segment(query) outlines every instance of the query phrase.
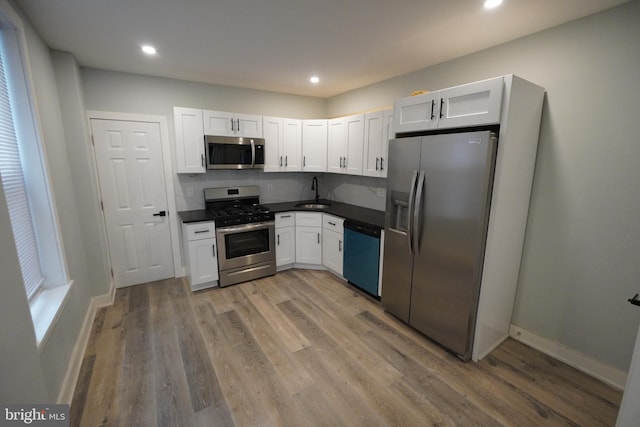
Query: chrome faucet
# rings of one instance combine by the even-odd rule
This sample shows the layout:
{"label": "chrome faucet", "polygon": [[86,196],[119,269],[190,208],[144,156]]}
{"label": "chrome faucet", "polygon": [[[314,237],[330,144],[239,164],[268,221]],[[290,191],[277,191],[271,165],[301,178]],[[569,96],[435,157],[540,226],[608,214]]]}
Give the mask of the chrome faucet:
{"label": "chrome faucet", "polygon": [[312,184],[311,189],[312,191],[315,190],[315,202],[317,203],[319,202],[318,187],[318,183],[317,178],[315,175],[312,179]]}

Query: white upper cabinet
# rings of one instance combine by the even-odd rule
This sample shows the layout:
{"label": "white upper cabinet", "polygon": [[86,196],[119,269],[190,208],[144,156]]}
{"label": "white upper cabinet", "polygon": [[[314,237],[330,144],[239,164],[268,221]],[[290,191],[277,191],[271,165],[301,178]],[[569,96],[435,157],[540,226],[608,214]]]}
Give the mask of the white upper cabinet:
{"label": "white upper cabinet", "polygon": [[328,121],[327,171],[330,172],[357,175],[362,175],[363,163],[364,137],[364,114],[360,114],[333,119]]}
{"label": "white upper cabinet", "polygon": [[328,131],[327,154],[327,172],[339,173],[343,173],[343,164],[345,156],[345,147],[346,143],[345,118],[337,118],[328,120]]}
{"label": "white upper cabinet", "polygon": [[393,127],[393,110],[387,110],[368,113],[364,114],[364,145],[363,168],[363,175],[375,177],[387,177],[386,170],[389,140],[394,138]]}
{"label": "white upper cabinet", "polygon": [[439,92],[433,92],[421,95],[403,98],[396,100],[394,106],[394,127],[397,132],[408,132],[433,129],[437,127],[438,111],[436,107],[439,103]]}
{"label": "white upper cabinet", "polygon": [[206,172],[205,163],[204,138],[202,114],[202,110],[189,108],[174,107],[174,120],[176,140],[176,155],[177,173],[186,173],[193,174]]}
{"label": "white upper cabinet", "polygon": [[327,169],[327,143],[328,133],[327,120],[302,120],[302,170],[313,172],[325,172]]}
{"label": "white upper cabinet", "polygon": [[265,160],[264,171],[269,172],[280,171],[282,163],[283,139],[284,119],[275,117],[263,116],[263,136],[265,140]]}
{"label": "white upper cabinet", "polygon": [[302,144],[302,121],[300,120],[271,117],[264,116],[263,119],[263,133],[265,141],[265,172],[290,171],[301,171]]}
{"label": "white upper cabinet", "polygon": [[207,135],[234,136],[254,138],[263,138],[263,116],[208,110],[203,110],[204,134]]}
{"label": "white upper cabinet", "polygon": [[478,82],[463,85],[421,95],[403,98],[396,101],[394,108],[394,131],[400,133],[435,129],[452,128],[482,125],[498,124],[500,119],[503,89],[503,76]]}

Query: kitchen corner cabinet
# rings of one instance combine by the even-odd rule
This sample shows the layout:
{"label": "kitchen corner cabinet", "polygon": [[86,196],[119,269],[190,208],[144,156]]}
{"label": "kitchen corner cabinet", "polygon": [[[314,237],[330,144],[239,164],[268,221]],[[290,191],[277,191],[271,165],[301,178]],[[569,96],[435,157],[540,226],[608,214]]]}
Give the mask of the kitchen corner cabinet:
{"label": "kitchen corner cabinet", "polygon": [[503,92],[503,76],[491,79],[476,82],[415,96],[408,97],[396,100],[394,107],[394,130],[398,133],[420,131],[434,129],[441,129],[496,124],[500,122]]}
{"label": "kitchen corner cabinet", "polygon": [[178,107],[174,107],[174,122],[176,139],[175,143],[176,149],[176,155],[177,173],[197,174],[206,172],[205,161],[203,122],[202,110],[189,108]]}
{"label": "kitchen corner cabinet", "polygon": [[323,213],[323,233],[322,254],[323,265],[335,273],[341,276],[343,275],[344,235],[343,227],[344,219]]}
{"label": "kitchen corner cabinet", "polygon": [[328,172],[356,175],[362,175],[363,171],[364,129],[364,114],[360,114],[328,120],[327,168]]}
{"label": "kitchen corner cabinet", "polygon": [[328,131],[327,120],[302,120],[302,171],[313,172],[326,172],[327,168],[327,151]]}
{"label": "kitchen corner cabinet", "polygon": [[311,212],[295,212],[295,242],[296,264],[302,264],[307,268],[315,266],[321,267],[322,263],[322,214]]}
{"label": "kitchen corner cabinet", "polygon": [[207,110],[203,110],[203,117],[204,135],[235,136],[253,138],[263,138],[263,116],[227,112]]}
{"label": "kitchen corner cabinet", "polygon": [[263,136],[265,140],[265,172],[292,171],[301,171],[302,149],[302,121],[300,120],[265,116],[263,119]]}
{"label": "kitchen corner cabinet", "polygon": [[210,287],[217,286],[219,277],[218,268],[217,251],[215,233],[215,222],[200,222],[196,223],[182,224],[183,244],[183,248],[185,255],[185,265],[192,292]]}
{"label": "kitchen corner cabinet", "polygon": [[285,213],[279,213],[275,215],[276,249],[276,267],[280,270],[292,267],[296,260],[296,254],[295,250],[296,246],[295,235],[295,222],[294,213],[290,212]]}
{"label": "kitchen corner cabinet", "polygon": [[363,175],[374,177],[387,177],[388,150],[389,140],[395,137],[393,130],[393,110],[387,110],[368,113],[364,114],[364,144],[363,167]]}

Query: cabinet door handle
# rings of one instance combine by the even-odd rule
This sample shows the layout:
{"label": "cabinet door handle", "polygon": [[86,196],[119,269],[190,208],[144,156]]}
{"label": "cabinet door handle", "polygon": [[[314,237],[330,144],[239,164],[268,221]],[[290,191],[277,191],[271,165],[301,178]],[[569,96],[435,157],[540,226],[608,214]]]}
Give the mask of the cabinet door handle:
{"label": "cabinet door handle", "polygon": [[339,240],[339,252],[342,252],[342,242],[343,241]]}
{"label": "cabinet door handle", "polygon": [[303,156],[303,167],[306,167],[306,156]]}
{"label": "cabinet door handle", "polygon": [[435,100],[436,99],[432,99],[431,104],[431,109],[430,120],[433,120],[435,116],[434,117]]}
{"label": "cabinet door handle", "polygon": [[317,241],[319,245],[320,243],[320,233],[317,233]]}
{"label": "cabinet door handle", "polygon": [[378,167],[379,162],[379,158],[377,156],[376,158],[376,166],[375,170],[378,171],[379,169],[379,165]]}
{"label": "cabinet door handle", "polygon": [[281,155],[280,157],[280,167],[284,166],[283,165],[283,160]]}
{"label": "cabinet door handle", "polygon": [[277,238],[277,244],[279,247],[280,243],[280,236],[278,233]]}
{"label": "cabinet door handle", "polygon": [[229,119],[231,120],[231,128],[232,132],[235,131],[234,123],[234,119],[233,118]]}
{"label": "cabinet door handle", "polygon": [[236,119],[236,126],[237,124],[236,128],[238,129],[236,129],[239,133],[240,129],[240,124],[239,119],[240,118]]}
{"label": "cabinet door handle", "polygon": [[381,171],[384,170],[383,165],[383,160],[384,160],[381,156],[380,161],[380,169]]}
{"label": "cabinet door handle", "polygon": [[288,156],[285,156],[285,167],[289,166],[288,165]]}
{"label": "cabinet door handle", "polygon": [[440,101],[440,107],[439,118],[443,118],[443,110],[444,102],[444,98],[441,98]]}
{"label": "cabinet door handle", "polygon": [[203,168],[205,165],[204,154],[201,154],[201,162]]}
{"label": "cabinet door handle", "polygon": [[345,168],[347,168],[347,157],[344,157],[344,161],[343,166]]}
{"label": "cabinet door handle", "polygon": [[213,253],[213,257],[216,258],[216,251],[215,244],[212,244]]}

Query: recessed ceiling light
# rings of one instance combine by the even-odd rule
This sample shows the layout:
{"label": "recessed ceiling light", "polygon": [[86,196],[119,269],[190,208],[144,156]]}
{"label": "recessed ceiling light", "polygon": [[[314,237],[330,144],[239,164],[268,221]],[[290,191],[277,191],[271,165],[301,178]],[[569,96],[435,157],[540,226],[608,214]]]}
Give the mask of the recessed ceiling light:
{"label": "recessed ceiling light", "polygon": [[504,0],[485,0],[484,4],[484,8],[488,9],[492,9],[497,7],[501,5],[503,1]]}
{"label": "recessed ceiling light", "polygon": [[145,45],[141,47],[141,50],[146,54],[151,55],[155,55],[157,52],[155,47],[149,45]]}
{"label": "recessed ceiling light", "polygon": [[312,76],[309,80],[312,84],[316,84],[319,83],[320,80],[318,76]]}

